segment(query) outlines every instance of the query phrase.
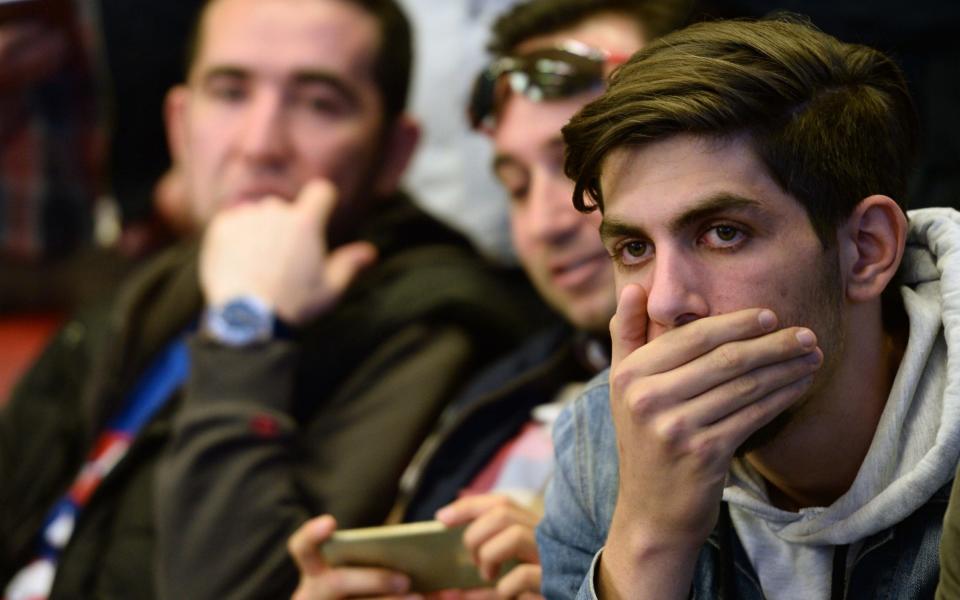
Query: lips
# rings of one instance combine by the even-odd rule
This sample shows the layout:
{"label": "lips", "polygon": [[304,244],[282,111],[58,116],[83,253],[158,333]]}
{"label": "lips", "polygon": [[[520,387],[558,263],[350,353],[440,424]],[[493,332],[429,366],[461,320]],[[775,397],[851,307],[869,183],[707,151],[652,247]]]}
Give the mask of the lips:
{"label": "lips", "polygon": [[600,252],[582,257],[560,261],[554,261],[550,266],[551,276],[555,284],[563,288],[576,288],[590,282],[597,273],[601,272],[609,261],[609,257],[604,250]]}

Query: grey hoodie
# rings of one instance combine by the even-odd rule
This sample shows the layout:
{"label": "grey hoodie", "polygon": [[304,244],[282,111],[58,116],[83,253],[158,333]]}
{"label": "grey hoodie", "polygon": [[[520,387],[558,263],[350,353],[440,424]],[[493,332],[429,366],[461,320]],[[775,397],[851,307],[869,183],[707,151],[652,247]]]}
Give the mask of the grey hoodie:
{"label": "grey hoodie", "polygon": [[742,461],[735,461],[724,492],[734,526],[768,598],[801,599],[829,599],[834,546],[856,543],[905,519],[954,477],[960,452],[960,213],[951,209],[937,208],[912,211],[906,253],[897,277],[911,326],[907,348],[871,445],[851,488],[830,506],[804,508],[798,513],[781,510],[768,503],[763,480]]}

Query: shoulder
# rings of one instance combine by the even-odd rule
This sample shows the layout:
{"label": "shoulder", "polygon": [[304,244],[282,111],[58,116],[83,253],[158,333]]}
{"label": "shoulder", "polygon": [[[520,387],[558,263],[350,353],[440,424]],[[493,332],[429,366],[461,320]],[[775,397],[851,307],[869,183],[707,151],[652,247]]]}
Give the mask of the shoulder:
{"label": "shoulder", "polygon": [[[526,393],[529,386],[539,382],[545,364],[558,356],[572,351],[571,345],[572,331],[566,323],[558,323],[529,336],[521,345],[495,361],[472,379],[459,396],[456,403],[457,408],[474,404],[478,400],[493,395],[498,395],[518,388]],[[571,373],[570,377],[576,376]]]}
{"label": "shoulder", "polygon": [[408,201],[400,199],[383,211],[371,225],[364,237],[377,245],[380,255],[378,262],[359,277],[342,301],[346,312],[360,308],[368,315],[376,315],[382,324],[424,321],[456,324],[470,331],[480,340],[497,339],[495,346],[500,352],[517,344],[550,321],[550,314],[519,269],[505,268],[486,260],[460,235],[415,207]]}
{"label": "shoulder", "polygon": [[591,379],[577,400],[563,410],[555,425],[553,434],[558,454],[569,452],[607,453],[612,450],[616,457],[613,423],[609,409],[609,370],[604,370]]}
{"label": "shoulder", "polygon": [[606,526],[612,517],[619,481],[619,468],[615,433],[609,409],[609,386],[607,380],[609,371],[605,370],[591,380],[579,398],[564,409],[554,426],[553,435],[558,468],[580,498],[580,502],[599,526]]}

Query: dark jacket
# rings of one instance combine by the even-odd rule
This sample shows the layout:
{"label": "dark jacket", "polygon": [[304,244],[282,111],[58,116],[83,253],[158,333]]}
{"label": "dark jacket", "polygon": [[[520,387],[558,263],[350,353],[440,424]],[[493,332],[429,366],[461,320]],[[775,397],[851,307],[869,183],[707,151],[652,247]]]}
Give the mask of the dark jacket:
{"label": "dark jacket", "polygon": [[[103,482],[78,520],[75,531],[61,558],[51,598],[151,598],[159,588],[170,598],[280,597],[292,591],[296,573],[285,552],[285,539],[306,517],[332,511],[347,526],[381,522],[392,504],[397,479],[443,405],[469,373],[522,339],[534,321],[525,312],[533,293],[518,293],[474,256],[469,243],[400,199],[371,223],[363,237],[377,244],[381,257],[377,265],[362,275],[333,310],[303,330],[298,340],[277,340],[255,348],[229,350],[195,336],[191,343],[191,378],[180,394],[145,426],[128,453]],[[64,327],[15,391],[0,418],[0,587],[33,556],[35,539],[47,510],[70,485],[91,444],[159,349],[196,319],[203,303],[197,285],[196,244],[187,244],[166,253],[136,274],[109,304],[86,310]]]}
{"label": "dark jacket", "polygon": [[420,449],[403,477],[401,498],[404,521],[433,520],[436,510],[457,498],[460,491],[466,487],[493,458],[503,445],[513,438],[531,418],[531,412],[536,406],[552,402],[564,386],[570,383],[585,381],[596,374],[583,353],[585,335],[576,333],[568,324],[557,324],[533,338],[517,350],[488,369],[448,408],[436,430]]}

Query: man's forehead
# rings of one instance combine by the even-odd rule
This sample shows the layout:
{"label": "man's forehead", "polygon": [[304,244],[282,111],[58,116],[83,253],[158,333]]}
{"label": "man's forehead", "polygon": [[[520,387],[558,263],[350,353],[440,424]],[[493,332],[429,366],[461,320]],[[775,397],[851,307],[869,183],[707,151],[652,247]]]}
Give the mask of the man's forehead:
{"label": "man's forehead", "polygon": [[340,0],[214,0],[204,13],[196,56],[191,67],[191,73],[224,65],[243,68],[285,71],[328,71],[355,78],[371,79],[373,66],[380,44],[378,24],[374,16],[353,3]]}
{"label": "man's forehead", "polygon": [[612,150],[605,158],[601,166],[601,188],[604,200],[604,213],[616,219],[628,214],[646,221],[669,219],[719,197],[752,199],[761,204],[781,201],[800,205],[776,184],[746,138],[739,136],[731,138],[714,138],[680,134],[663,140],[639,146],[625,146]]}

